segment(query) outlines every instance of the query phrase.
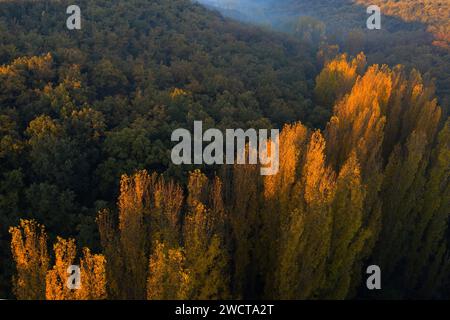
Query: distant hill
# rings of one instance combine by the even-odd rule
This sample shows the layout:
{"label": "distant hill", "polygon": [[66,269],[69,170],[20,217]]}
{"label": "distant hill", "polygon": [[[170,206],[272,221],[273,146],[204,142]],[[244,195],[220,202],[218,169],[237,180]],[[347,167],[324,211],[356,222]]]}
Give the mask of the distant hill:
{"label": "distant hill", "polygon": [[[432,78],[436,78],[437,90],[441,103],[446,110],[450,110],[450,49],[449,45],[450,25],[450,2],[439,0],[421,0],[417,1],[401,0],[397,1],[377,0],[291,0],[266,1],[261,0],[261,4],[264,8],[264,15],[254,15],[256,22],[265,25],[270,24],[273,28],[295,34],[301,39],[305,39],[305,33],[317,32],[316,36],[309,39],[313,45],[319,46],[320,42],[330,44],[338,44],[342,52],[346,52],[355,55],[362,51],[366,53],[369,63],[387,64],[391,65],[402,64],[410,68],[416,68],[424,74],[429,74]],[[382,11],[382,29],[374,31],[366,29],[366,21],[368,17],[366,11],[367,5],[378,4]],[[256,4],[259,0],[243,1],[234,8],[250,16],[249,3]],[[317,22],[306,21],[303,17],[313,17]],[[325,31],[322,35],[321,24]],[[306,38],[312,36],[307,33]],[[227,16],[226,11],[221,12]]]}
{"label": "distant hill", "polygon": [[450,49],[450,1],[446,0],[416,0],[412,1],[406,0],[391,1],[389,0],[379,0],[375,1],[371,0],[355,0],[356,3],[366,5],[375,4],[379,5],[382,10],[383,14],[390,16],[399,17],[408,22],[420,22],[427,25],[428,29],[435,37],[434,45]]}

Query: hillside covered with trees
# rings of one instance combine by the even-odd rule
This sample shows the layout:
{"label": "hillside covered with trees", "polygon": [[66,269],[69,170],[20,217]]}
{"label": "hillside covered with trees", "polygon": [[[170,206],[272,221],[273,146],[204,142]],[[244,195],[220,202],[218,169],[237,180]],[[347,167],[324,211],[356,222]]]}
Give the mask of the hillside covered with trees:
{"label": "hillside covered with trees", "polygon": [[[405,0],[320,0],[245,0],[241,1],[217,0],[214,3],[220,4],[219,10],[225,15],[248,22],[255,23],[293,34],[299,39],[317,47],[325,54],[340,52],[355,55],[364,50],[370,64],[387,64],[393,67],[399,63],[410,69],[416,68],[423,74],[436,80],[438,98],[448,114],[450,107],[450,49],[449,45],[450,23],[450,2],[443,0],[419,0],[415,1]],[[365,11],[369,5],[379,5],[382,15],[381,30],[367,30],[366,21],[369,16]],[[210,0],[200,0],[208,3]]]}
{"label": "hillside covered with trees", "polygon": [[[429,74],[440,77],[436,86],[412,57],[413,53],[397,54],[395,50],[413,45],[408,40],[388,48],[371,49],[370,36],[364,46],[352,47],[313,16],[281,22],[275,31],[231,20],[189,0],[81,0],[83,27],[78,31],[66,30],[66,1],[0,1],[0,296],[21,299],[257,299],[450,298],[450,243],[448,223],[450,202],[450,125],[445,102],[448,88],[445,47],[433,45],[425,29],[422,52],[436,63]],[[210,166],[176,166],[170,162],[171,134],[176,128],[191,128],[197,119],[210,128],[280,128],[279,174],[261,177],[258,165]],[[366,268],[373,263],[382,269],[383,291],[368,291],[365,285]],[[85,284],[81,290],[69,290],[65,284],[67,265],[79,264]],[[420,29],[404,30],[401,23],[398,33],[415,36]],[[401,34],[389,33],[381,42]]]}
{"label": "hillside covered with trees", "polygon": [[32,217],[45,224],[52,235],[76,235],[84,245],[97,243],[94,217],[98,209],[115,202],[121,175],[139,169],[156,170],[185,181],[186,170],[173,166],[170,161],[170,134],[175,128],[192,126],[194,120],[202,120],[206,125],[222,128],[279,126],[291,120],[308,119],[312,122],[325,121],[312,114],[313,79],[317,71],[312,50],[297,41],[225,20],[220,16],[188,1],[79,1],[84,24],[80,31],[72,32],[65,28],[67,1],[1,1],[0,6],[0,107],[1,148],[0,202],[2,269],[1,293],[5,295],[12,272],[10,263],[8,226],[16,224],[19,218]]}

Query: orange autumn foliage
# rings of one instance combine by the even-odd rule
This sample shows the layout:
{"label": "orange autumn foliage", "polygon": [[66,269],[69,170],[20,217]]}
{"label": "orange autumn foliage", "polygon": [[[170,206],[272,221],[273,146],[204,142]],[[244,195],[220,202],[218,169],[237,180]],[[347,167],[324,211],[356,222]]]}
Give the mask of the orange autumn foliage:
{"label": "orange autumn foliage", "polygon": [[9,231],[12,237],[11,242],[11,249],[16,268],[16,274],[13,278],[13,287],[14,293],[18,299],[29,300],[36,300],[45,299],[45,279],[49,263],[49,259],[47,249],[47,236],[44,227],[31,220],[21,220],[18,227],[11,227]]}

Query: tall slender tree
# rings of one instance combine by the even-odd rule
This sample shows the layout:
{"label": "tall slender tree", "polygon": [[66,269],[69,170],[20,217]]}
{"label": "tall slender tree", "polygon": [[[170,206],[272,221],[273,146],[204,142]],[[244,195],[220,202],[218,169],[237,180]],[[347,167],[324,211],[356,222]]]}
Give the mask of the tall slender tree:
{"label": "tall slender tree", "polygon": [[181,248],[175,249],[169,249],[163,244],[158,242],[155,246],[155,249],[149,260],[149,275],[147,281],[147,300],[187,299],[189,297],[190,285],[191,278],[185,266],[185,258],[183,250]]}
{"label": "tall slender tree", "polygon": [[11,248],[12,254],[16,267],[16,275],[13,276],[13,288],[16,298],[22,300],[41,300],[45,299],[45,281],[49,263],[49,258],[47,250],[47,236],[44,227],[33,220],[21,220],[19,226],[15,227],[11,227],[9,231],[12,237],[11,242]]}
{"label": "tall slender tree", "polygon": [[205,205],[209,199],[210,188],[207,177],[199,171],[195,171],[190,174],[188,185],[189,195],[187,199],[188,211],[184,224],[183,236],[186,255],[186,264],[192,279],[189,297],[192,299],[213,299],[228,298],[230,294],[229,271],[229,258],[227,250],[225,249],[223,235],[218,233],[218,224],[220,217],[214,217],[213,214],[217,214],[217,211],[212,210]]}

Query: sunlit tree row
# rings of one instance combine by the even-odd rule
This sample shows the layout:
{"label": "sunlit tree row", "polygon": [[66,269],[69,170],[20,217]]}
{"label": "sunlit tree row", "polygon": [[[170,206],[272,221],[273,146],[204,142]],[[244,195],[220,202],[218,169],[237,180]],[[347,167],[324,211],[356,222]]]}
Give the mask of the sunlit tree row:
{"label": "sunlit tree row", "polygon": [[[431,85],[426,83],[416,70],[408,73],[401,67],[365,66],[365,58],[361,55],[350,61],[344,56],[328,62],[317,80],[316,95],[333,99],[333,115],[324,131],[310,129],[300,123],[285,126],[280,136],[280,170],[277,175],[261,177],[257,166],[247,165],[221,168],[214,177],[208,177],[198,170],[191,172],[185,187],[157,174],[144,171],[122,176],[117,208],[100,211],[97,218],[103,253],[94,256],[87,248],[77,253],[74,240],[57,239],[53,254],[49,254],[44,227],[33,221],[25,221],[10,230],[12,237],[11,247],[16,266],[13,282],[15,295],[21,299],[213,299],[240,298],[299,299],[344,299],[353,297],[364,288],[365,268],[370,264],[379,265],[383,273],[383,297],[437,297],[444,295],[449,279],[448,209],[450,205],[449,175],[450,171],[450,120],[443,118]],[[66,267],[78,263],[82,271],[82,289],[74,292],[65,288]],[[336,80],[346,85],[337,87]]]}

